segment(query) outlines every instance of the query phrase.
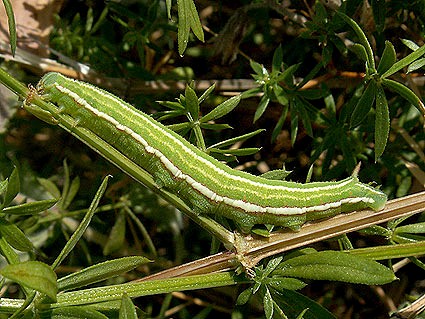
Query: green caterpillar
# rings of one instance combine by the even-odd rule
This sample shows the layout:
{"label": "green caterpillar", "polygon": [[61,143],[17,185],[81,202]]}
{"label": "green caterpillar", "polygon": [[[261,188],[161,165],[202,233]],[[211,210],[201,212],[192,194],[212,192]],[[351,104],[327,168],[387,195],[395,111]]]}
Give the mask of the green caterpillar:
{"label": "green caterpillar", "polygon": [[211,157],[194,146],[180,136],[152,118],[114,95],[92,85],[68,78],[58,73],[47,73],[37,85],[37,91],[42,97],[58,106],[58,112],[66,113],[75,119],[76,125],[89,129],[151,174],[158,185],[165,187],[179,196],[198,214],[217,214],[233,220],[243,232],[248,232],[256,224],[270,224],[297,229],[307,221],[330,217],[340,213],[369,208],[380,211],[385,205],[387,198],[383,192],[360,182],[356,174],[343,180],[335,182],[316,182],[303,184],[285,181],[268,179],[233,169]]}

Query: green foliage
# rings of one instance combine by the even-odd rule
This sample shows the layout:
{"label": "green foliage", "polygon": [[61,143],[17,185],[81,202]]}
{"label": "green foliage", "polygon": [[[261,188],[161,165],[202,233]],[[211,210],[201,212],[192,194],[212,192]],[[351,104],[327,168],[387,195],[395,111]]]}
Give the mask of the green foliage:
{"label": "green foliage", "polygon": [[228,128],[232,128],[228,125],[215,123],[215,120],[219,119],[228,114],[240,103],[241,96],[239,95],[226,100],[218,105],[205,115],[200,116],[200,104],[208,98],[214,90],[214,86],[210,87],[198,98],[193,88],[189,84],[185,91],[185,95],[181,95],[176,101],[159,101],[160,104],[170,109],[170,111],[157,112],[158,120],[162,120],[169,119],[183,115],[187,117],[188,122],[182,122],[178,124],[169,125],[169,128],[184,136],[189,135],[188,139],[195,144],[201,149],[220,160],[231,161],[235,161],[237,156],[242,156],[251,155],[257,153],[259,149],[255,148],[224,149],[222,148],[243,141],[256,135],[264,130],[259,130],[236,137],[217,143],[208,147],[206,147],[202,130],[209,131],[207,130],[218,131]]}
{"label": "green foliage", "polygon": [[197,11],[193,0],[177,0],[178,8],[178,50],[180,55],[182,55],[186,49],[189,39],[189,33],[191,29],[195,35],[200,41],[204,41],[204,35]]}

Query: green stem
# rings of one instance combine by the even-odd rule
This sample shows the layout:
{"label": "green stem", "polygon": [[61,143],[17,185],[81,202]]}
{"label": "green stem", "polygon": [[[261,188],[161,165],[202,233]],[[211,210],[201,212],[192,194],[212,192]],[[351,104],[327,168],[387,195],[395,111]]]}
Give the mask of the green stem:
{"label": "green stem", "polygon": [[189,290],[228,286],[248,282],[246,279],[238,279],[233,272],[226,272],[222,273],[213,273],[205,275],[199,275],[186,277],[130,283],[93,288],[59,294],[56,303],[50,305],[51,308],[55,308],[67,306],[71,306],[121,300],[123,293],[126,293],[129,297],[133,298],[142,296]]}
{"label": "green stem", "polygon": [[401,244],[386,246],[370,247],[366,248],[356,249],[346,251],[347,253],[356,255],[368,258],[375,260],[380,260],[398,258],[403,258],[407,257],[425,255],[425,242],[422,241],[413,243]]}

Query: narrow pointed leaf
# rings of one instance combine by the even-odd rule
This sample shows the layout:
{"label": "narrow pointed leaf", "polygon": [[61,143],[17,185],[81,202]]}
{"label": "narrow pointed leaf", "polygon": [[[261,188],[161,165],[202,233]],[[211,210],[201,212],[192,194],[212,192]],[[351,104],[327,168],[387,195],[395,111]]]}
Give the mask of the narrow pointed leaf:
{"label": "narrow pointed leaf", "polygon": [[31,288],[41,293],[45,294],[51,299],[55,301],[57,293],[56,275],[51,267],[43,263],[36,261],[28,261],[16,264],[11,264],[4,267],[0,272],[1,275],[21,285],[26,287]]}
{"label": "narrow pointed leaf", "polygon": [[17,40],[16,25],[13,11],[12,6],[10,0],[3,0],[3,4],[5,9],[8,21],[9,31],[9,40],[12,54],[14,57],[15,53],[17,44]]}
{"label": "narrow pointed leaf", "polygon": [[141,256],[131,256],[112,260],[97,264],[83,269],[61,278],[58,281],[58,289],[61,291],[79,288],[85,286],[114,277],[132,270],[146,263],[150,262],[150,260]]}
{"label": "narrow pointed leaf", "polygon": [[291,318],[300,318],[299,315],[303,313],[308,308],[307,314],[304,318],[336,319],[336,317],[325,308],[318,303],[295,291],[291,290],[283,290],[278,293],[271,289],[271,293],[274,301],[278,304],[280,308],[284,309],[285,315]]}
{"label": "narrow pointed leaf", "polygon": [[349,49],[355,53],[359,59],[365,62],[366,62],[368,58],[366,50],[364,46],[360,44],[356,43],[349,47]]}
{"label": "narrow pointed leaf", "polygon": [[239,156],[246,156],[251,155],[256,153],[261,149],[259,148],[252,148],[232,149],[222,149],[212,148],[208,150],[212,153],[227,154]]}
{"label": "narrow pointed leaf", "polygon": [[2,210],[2,213],[14,215],[30,215],[37,214],[46,210],[50,208],[56,204],[58,200],[56,199],[51,199],[49,200],[44,200],[35,202],[25,203],[20,205],[12,206],[7,207]]}
{"label": "narrow pointed leaf", "polygon": [[390,127],[390,122],[388,104],[384,91],[381,85],[377,86],[376,103],[375,128],[375,162],[381,156],[385,149],[388,138]]}
{"label": "narrow pointed leaf", "polygon": [[157,101],[157,103],[159,103],[161,105],[174,110],[184,110],[184,106],[179,102],[173,101]]}
{"label": "narrow pointed leaf", "polygon": [[4,180],[0,182],[0,196],[4,194],[7,188],[8,180]]}
{"label": "narrow pointed leaf", "polygon": [[260,64],[260,63],[253,61],[255,60],[250,60],[250,65],[253,70],[257,75],[262,76],[266,74],[267,72],[263,65]]}
{"label": "narrow pointed leaf", "polygon": [[253,122],[255,123],[264,113],[270,101],[270,99],[267,94],[264,94],[260,101],[254,116],[254,118]]}
{"label": "narrow pointed leaf", "polygon": [[266,130],[264,129],[258,129],[258,130],[239,136],[226,140],[223,141],[210,146],[208,149],[213,148],[220,148],[231,145],[235,144],[235,143],[240,141],[244,141]]}
{"label": "narrow pointed leaf", "polygon": [[425,222],[420,222],[422,223],[417,223],[403,226],[397,227],[395,230],[396,233],[402,233],[400,232],[409,233],[425,233]]}
{"label": "narrow pointed leaf", "polygon": [[291,115],[291,144],[294,145],[296,140],[298,129],[298,116],[296,113],[295,115]]}
{"label": "narrow pointed leaf", "polygon": [[121,306],[119,310],[119,319],[137,319],[138,317],[136,311],[136,309],[131,299],[128,295],[124,293],[122,298],[121,301]]}
{"label": "narrow pointed leaf", "polygon": [[422,58],[415,61],[408,66],[407,73],[409,73],[414,71],[425,66],[425,58]]}
{"label": "narrow pointed leaf", "polygon": [[88,306],[75,306],[73,307],[63,307],[52,309],[49,314],[50,319],[87,319],[107,319],[108,317],[100,312],[95,310]]}
{"label": "narrow pointed leaf", "polygon": [[105,256],[110,254],[120,249],[123,245],[125,240],[125,236],[126,224],[125,214],[123,210],[121,210],[117,217],[109,235],[108,240],[105,245],[103,249],[103,253]]}
{"label": "narrow pointed leaf", "polygon": [[351,128],[358,126],[365,118],[372,107],[373,103],[375,99],[376,91],[376,84],[372,79],[368,84],[362,95],[357,103],[351,116],[350,125]]}
{"label": "narrow pointed leaf", "polygon": [[366,36],[361,28],[354,20],[343,13],[339,11],[335,12],[352,28],[358,37],[360,41],[360,42],[364,47],[366,51],[367,57],[367,62],[369,66],[373,69],[375,69],[375,64],[373,52],[369,42]]}
{"label": "narrow pointed leaf", "polygon": [[416,107],[417,107],[420,112],[424,115],[425,115],[425,108],[424,104],[420,99],[414,92],[404,85],[396,81],[388,79],[383,79],[382,82],[383,85],[393,91],[394,91],[399,94],[408,101]]}
{"label": "narrow pointed leaf", "polygon": [[196,8],[193,0],[177,0],[178,10],[178,15],[179,19],[178,24],[178,50],[180,55],[182,56],[187,46],[189,39],[189,33],[191,28],[195,35],[200,41],[204,41],[204,36],[202,28]]}
{"label": "narrow pointed leaf", "polygon": [[406,46],[413,51],[417,50],[418,48],[419,50],[419,46],[416,43],[411,40],[405,39],[401,39],[402,43]]}
{"label": "narrow pointed leaf", "polygon": [[8,206],[16,196],[18,193],[20,189],[20,183],[18,169],[15,167],[8,179],[7,187],[5,192],[3,206]]}
{"label": "narrow pointed leaf", "polygon": [[236,305],[238,305],[238,306],[246,304],[249,300],[252,295],[252,288],[247,288],[239,294],[236,301]]}
{"label": "narrow pointed leaf", "polygon": [[300,280],[295,278],[287,278],[283,277],[285,278],[281,278],[273,280],[269,285],[278,291],[282,291],[284,289],[294,290],[298,290],[304,288],[307,284]]}
{"label": "narrow pointed leaf", "polygon": [[278,274],[282,276],[286,276],[319,280],[332,280],[363,284],[383,284],[388,283],[396,279],[394,273],[388,268],[372,260],[350,255],[342,252],[332,251],[321,251],[323,252],[312,253],[296,257],[283,262],[280,270],[276,270],[273,274]]}
{"label": "narrow pointed leaf", "polygon": [[220,118],[225,115],[232,111],[239,103],[241,99],[240,95],[238,95],[226,100],[226,101],[220,104],[207,114],[200,119],[200,121],[204,123],[213,120]]}
{"label": "narrow pointed leaf", "polygon": [[108,180],[109,180],[110,176],[106,176],[103,180],[87,212],[77,228],[60,253],[52,265],[52,269],[54,269],[61,264],[64,259],[65,259],[75,246],[84,233],[88,226],[92,218],[99,203],[101,198],[106,190]]}
{"label": "narrow pointed leaf", "polygon": [[69,207],[77,193],[80,187],[80,180],[78,176],[74,178],[71,183],[65,198],[64,199],[62,204],[62,208],[65,209]]}
{"label": "narrow pointed leaf", "polygon": [[196,95],[195,91],[188,85],[187,84],[185,92],[186,102],[186,108],[190,113],[194,121],[197,121],[199,117],[199,107],[198,98]]}
{"label": "narrow pointed leaf", "polygon": [[55,198],[59,198],[61,197],[61,193],[58,187],[51,181],[47,179],[41,178],[37,178],[37,180],[51,195]]}
{"label": "narrow pointed leaf", "polygon": [[276,141],[277,136],[279,135],[285,122],[289,108],[287,104],[283,107],[282,112],[276,125],[272,133],[272,142]]}
{"label": "narrow pointed leaf", "polygon": [[31,242],[25,235],[17,226],[2,218],[0,218],[0,235],[14,248],[20,251],[27,252],[31,251],[35,248]]}
{"label": "narrow pointed leaf", "polygon": [[207,99],[214,90],[216,85],[214,82],[211,86],[206,89],[202,95],[198,98],[198,102],[199,104],[203,102],[203,101]]}
{"label": "narrow pointed leaf", "polygon": [[277,49],[275,51],[273,55],[272,64],[272,72],[276,72],[280,71],[282,66],[283,60],[283,52],[282,47],[280,44]]}
{"label": "narrow pointed leaf", "polygon": [[391,42],[387,41],[385,41],[385,47],[379,64],[378,65],[377,71],[380,75],[381,74],[388,70],[396,61],[396,53],[394,47]]}
{"label": "narrow pointed leaf", "polygon": [[187,0],[177,0],[178,10],[178,49],[180,56],[183,56],[183,54],[187,46],[189,40],[190,24],[190,19],[188,15],[188,10],[186,7]]}
{"label": "narrow pointed leaf", "polygon": [[269,290],[267,288],[263,299],[264,305],[264,310],[266,318],[267,319],[272,319],[273,315],[273,300]]}
{"label": "narrow pointed leaf", "polygon": [[425,54],[425,44],[418,49],[411,53],[409,55],[393,64],[388,70],[381,75],[382,78],[385,78],[393,74],[412,63],[423,55]]}

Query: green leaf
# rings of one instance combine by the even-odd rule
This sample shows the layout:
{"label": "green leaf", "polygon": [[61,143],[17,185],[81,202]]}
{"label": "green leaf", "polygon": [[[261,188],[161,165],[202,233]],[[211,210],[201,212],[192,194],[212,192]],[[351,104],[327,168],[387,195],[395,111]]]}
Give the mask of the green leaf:
{"label": "green leaf", "polygon": [[418,223],[402,226],[398,227],[395,229],[395,233],[413,233],[417,234],[420,233],[425,233],[425,222],[420,222],[422,223]]}
{"label": "green leaf", "polygon": [[396,61],[396,53],[394,47],[391,42],[387,41],[385,41],[385,47],[380,61],[378,65],[377,72],[380,74],[382,74],[388,70]]}
{"label": "green leaf", "polygon": [[63,199],[62,205],[62,209],[67,209],[72,202],[76,195],[80,187],[80,180],[78,176],[73,179],[67,192],[68,193],[63,195],[65,196]]}
{"label": "green leaf", "polygon": [[275,96],[278,102],[282,105],[287,105],[288,103],[289,102],[287,96],[286,98],[286,93],[283,88],[278,84],[280,83],[275,83],[272,88]]}
{"label": "green leaf", "polygon": [[402,43],[407,46],[407,47],[413,51],[414,51],[418,49],[419,49],[419,45],[418,45],[414,42],[410,40],[406,39],[401,39]]}
{"label": "green leaf", "polygon": [[232,129],[232,127],[230,125],[226,124],[208,123],[201,123],[200,126],[200,128],[205,129],[217,131],[220,131],[226,129]]}
{"label": "green leaf", "polygon": [[77,228],[60,253],[52,265],[52,269],[54,269],[61,264],[64,259],[65,259],[75,246],[84,233],[88,226],[92,218],[99,203],[101,198],[106,190],[108,180],[109,180],[110,176],[106,176],[103,180],[87,212]]}
{"label": "green leaf", "polygon": [[35,290],[46,295],[55,302],[56,300],[57,291],[56,274],[49,265],[36,261],[28,261],[16,264],[10,264],[4,267],[0,272],[1,275],[21,285]]}
{"label": "green leaf", "polygon": [[265,111],[270,101],[270,100],[269,96],[265,93],[262,97],[257,108],[255,113],[253,122],[255,123],[263,114]]}
{"label": "green leaf", "polygon": [[237,142],[244,141],[266,130],[264,129],[258,129],[258,130],[245,134],[229,139],[225,140],[215,144],[211,145],[208,149],[214,148],[218,149],[223,147],[232,145],[236,143]]}
{"label": "green leaf", "polygon": [[202,95],[198,98],[198,102],[199,104],[201,103],[209,97],[214,90],[216,85],[214,82],[211,86],[206,89]]}
{"label": "green leaf", "polygon": [[166,0],[166,4],[167,16],[169,20],[173,19],[171,18],[171,14],[172,0]]}
{"label": "green leaf", "polygon": [[273,300],[271,296],[270,292],[267,288],[263,299],[264,306],[264,310],[266,318],[267,319],[272,319],[273,315]]}
{"label": "green leaf", "polygon": [[[291,145],[294,145],[296,140],[298,129],[298,114],[294,114],[296,115],[291,115]],[[293,109],[293,107],[291,107],[291,112]]]}
{"label": "green leaf", "polygon": [[120,249],[123,245],[125,240],[126,226],[126,218],[125,211],[121,210],[118,215],[109,235],[106,243],[103,249],[103,254],[106,256]]}
{"label": "green leaf", "polygon": [[381,85],[377,85],[376,102],[375,128],[375,163],[380,156],[381,156],[385,149],[389,134],[390,126],[390,122],[388,104],[384,91]]}
{"label": "green leaf", "polygon": [[288,110],[289,109],[288,105],[285,105],[282,110],[282,112],[276,125],[272,133],[272,142],[276,141],[277,136],[279,135],[285,122],[287,116]]}
{"label": "green leaf", "polygon": [[425,58],[422,58],[415,61],[408,66],[407,73],[409,73],[414,71],[425,66]]}
{"label": "green leaf", "polygon": [[365,48],[366,52],[367,60],[366,58],[367,63],[370,68],[375,69],[375,65],[373,52],[369,42],[366,36],[360,26],[352,19],[343,13],[337,10],[336,14],[338,15],[353,29],[360,41],[360,44]]}
{"label": "green leaf", "polygon": [[231,112],[239,103],[241,99],[241,95],[237,95],[227,100],[220,104],[207,114],[200,119],[200,121],[204,123],[213,120],[220,118],[225,115]]}
{"label": "green leaf", "polygon": [[310,117],[307,111],[308,106],[304,100],[298,98],[294,100],[294,104],[296,107],[296,109],[301,118],[303,124],[306,131],[309,136],[313,136],[313,131],[311,123]]}
{"label": "green leaf", "polygon": [[280,269],[273,272],[282,276],[286,276],[318,280],[329,280],[372,285],[373,284],[383,284],[388,283],[396,279],[394,273],[388,268],[372,260],[346,254],[346,253],[334,251],[321,251],[323,252],[312,253],[295,257],[281,263]]}
{"label": "green leaf", "polygon": [[286,178],[292,171],[288,171],[285,169],[278,169],[276,170],[272,170],[262,174],[260,176],[267,179],[274,180],[285,180]]}
{"label": "green leaf", "polygon": [[250,155],[255,154],[261,149],[259,148],[251,148],[231,149],[225,149],[209,148],[209,151],[212,153],[227,154],[238,156],[246,156]]}
{"label": "green leaf", "polygon": [[365,62],[367,62],[368,56],[367,57],[367,52],[364,46],[358,43],[355,43],[349,47],[350,50],[356,54],[359,59]]}
{"label": "green leaf", "polygon": [[55,198],[59,198],[61,197],[61,193],[58,187],[51,181],[47,179],[41,178],[37,178],[37,180],[51,195]]}
{"label": "green leaf", "polygon": [[137,319],[138,317],[136,311],[136,309],[132,301],[128,296],[128,295],[124,293],[121,302],[121,306],[119,310],[119,319]]}
{"label": "green leaf", "polygon": [[46,210],[50,208],[56,204],[58,200],[56,199],[48,199],[50,200],[45,200],[34,202],[26,203],[14,206],[10,206],[3,209],[2,213],[6,214],[17,215],[30,215],[37,214]]}
{"label": "green leaf", "polygon": [[272,280],[269,284],[270,287],[272,287],[278,291],[281,291],[285,289],[294,290],[298,290],[304,288],[307,284],[300,280],[295,278],[277,278],[279,279],[272,278]]}
{"label": "green leaf", "polygon": [[246,304],[249,300],[252,295],[252,288],[250,287],[241,292],[239,296],[238,296],[236,301],[236,305],[238,305],[238,306]]}
{"label": "green leaf", "polygon": [[301,314],[308,308],[307,314],[302,318],[314,319],[335,319],[336,317],[321,305],[299,293],[295,291],[291,290],[284,290],[277,292],[271,290],[271,292],[273,299],[279,306],[285,310],[285,314],[290,318],[297,318]]}
{"label": "green leaf", "polygon": [[390,89],[391,90],[396,92],[413,105],[418,108],[419,111],[424,115],[425,115],[425,107],[423,103],[420,99],[414,92],[404,85],[396,81],[395,81],[388,79],[383,79],[382,81],[382,85]]}
{"label": "green leaf", "polygon": [[250,60],[250,65],[253,70],[256,74],[262,78],[264,75],[268,74],[267,70],[264,67],[264,66],[253,60]]}
{"label": "green leaf", "polygon": [[381,75],[381,78],[385,78],[395,73],[408,65],[412,63],[423,55],[425,54],[425,44],[418,49],[411,53],[407,56],[392,65],[386,72]]}
{"label": "green leaf", "polygon": [[14,248],[20,251],[27,252],[31,251],[35,248],[31,242],[25,235],[17,226],[2,218],[0,218],[0,235]]}
{"label": "green leaf", "polygon": [[9,205],[16,196],[18,193],[20,189],[20,185],[19,174],[17,167],[15,167],[8,179],[7,187],[5,192],[3,204],[2,206],[4,207]]}
{"label": "green leaf", "polygon": [[283,52],[282,47],[280,44],[274,52],[272,62],[272,73],[277,72],[281,70],[283,61]]}
{"label": "green leaf", "polygon": [[0,181],[0,196],[4,194],[7,188],[8,180],[2,180],[4,181]]}
{"label": "green leaf", "polygon": [[192,118],[192,120],[197,121],[199,117],[199,107],[198,98],[194,90],[188,85],[186,86],[185,95],[186,109],[188,110]]}
{"label": "green leaf", "polygon": [[10,44],[12,55],[14,56],[15,54],[17,42],[16,26],[15,21],[14,15],[12,7],[10,0],[3,0],[3,2],[8,20],[9,32],[10,40]]}
{"label": "green leaf", "polygon": [[[95,310],[88,306],[76,306],[68,307],[64,306],[66,307],[55,308],[49,311],[49,317],[47,318],[54,319],[107,319],[108,317],[100,312]],[[44,318],[43,315],[39,317]]]}
{"label": "green leaf", "polygon": [[374,80],[371,80],[366,87],[362,95],[357,103],[351,116],[350,127],[353,128],[361,124],[361,123],[366,117],[372,106],[375,99],[376,93],[376,84]]}
{"label": "green leaf", "polygon": [[159,103],[161,105],[174,110],[184,110],[184,106],[179,102],[173,101],[157,101],[157,103]]}
{"label": "green leaf", "polygon": [[200,41],[204,42],[204,35],[197,11],[193,0],[177,0],[179,21],[178,22],[178,50],[180,55],[182,56],[187,46],[189,39],[189,34],[191,28],[195,35]]}
{"label": "green leaf", "polygon": [[141,256],[129,256],[104,262],[88,267],[61,278],[58,281],[58,289],[61,291],[74,289],[85,286],[120,275],[121,274],[132,270],[146,263],[150,262],[150,260]]}

